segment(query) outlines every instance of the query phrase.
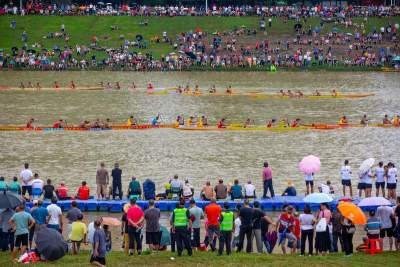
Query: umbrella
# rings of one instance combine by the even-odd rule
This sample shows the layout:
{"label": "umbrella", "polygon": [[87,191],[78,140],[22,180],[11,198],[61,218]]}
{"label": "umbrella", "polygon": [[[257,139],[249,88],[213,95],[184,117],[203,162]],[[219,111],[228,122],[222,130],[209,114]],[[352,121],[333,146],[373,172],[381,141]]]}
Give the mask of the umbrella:
{"label": "umbrella", "polygon": [[139,34],[137,35],[136,35],[135,39],[139,42],[143,40],[143,36]]}
{"label": "umbrella", "polygon": [[368,159],[367,159],[360,165],[359,170],[359,174],[363,174],[367,172],[374,164],[375,163],[375,159],[371,158],[370,158]]}
{"label": "umbrella", "polygon": [[200,27],[196,27],[195,32],[198,33],[203,32],[203,31]]}
{"label": "umbrella", "polygon": [[277,233],[276,231],[271,231],[273,232],[268,232],[266,235],[266,244],[268,245],[267,248],[267,252],[271,254],[276,244],[278,238]]}
{"label": "umbrella", "polygon": [[298,23],[294,25],[294,29],[297,31],[301,29],[302,28],[302,24]]}
{"label": "umbrella", "polygon": [[8,208],[13,209],[20,205],[22,202],[23,204],[23,200],[20,196],[13,193],[4,191],[5,192],[0,193],[0,209],[4,209]]}
{"label": "umbrella", "polygon": [[307,203],[314,203],[319,204],[324,203],[328,203],[333,201],[333,199],[330,195],[323,193],[314,193],[307,195],[304,199],[303,197],[303,201]]}
{"label": "umbrella", "polygon": [[299,170],[305,174],[309,174],[318,172],[320,169],[320,167],[321,163],[319,158],[315,156],[311,155],[304,157],[299,164]]}
{"label": "umbrella", "polygon": [[333,27],[332,30],[333,33],[337,33],[341,31],[336,27]]}
{"label": "umbrella", "polygon": [[396,61],[400,61],[400,56],[396,56],[391,60]]}
{"label": "umbrella", "polygon": [[38,252],[46,259],[52,261],[62,258],[68,250],[68,243],[64,240],[62,235],[57,231],[53,229],[47,228],[43,228],[37,232],[35,241]]}
{"label": "umbrella", "polygon": [[391,205],[391,202],[383,197],[367,197],[369,198],[365,198],[358,203],[359,208],[360,207],[373,206],[384,206]]}
{"label": "umbrella", "polygon": [[353,36],[353,34],[349,32],[347,33],[346,34],[346,35],[351,36]]}
{"label": "umbrella", "polygon": [[338,206],[339,211],[343,216],[351,221],[355,224],[358,224],[365,225],[367,220],[365,215],[363,212],[359,207],[352,203],[348,202],[340,202]]}
{"label": "umbrella", "polygon": [[102,218],[102,222],[104,225],[115,226],[119,226],[121,225],[121,221],[118,220],[118,219],[111,217],[104,217]]}

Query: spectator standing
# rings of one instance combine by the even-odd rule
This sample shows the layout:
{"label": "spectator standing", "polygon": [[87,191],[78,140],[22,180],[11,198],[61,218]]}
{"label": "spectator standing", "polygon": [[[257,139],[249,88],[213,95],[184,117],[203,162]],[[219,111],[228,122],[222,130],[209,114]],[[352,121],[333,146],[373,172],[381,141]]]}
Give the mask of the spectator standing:
{"label": "spectator standing", "polygon": [[159,220],[160,220],[160,210],[154,206],[155,204],[153,199],[149,200],[149,208],[145,211],[144,216],[146,224],[146,243],[148,244],[150,251],[155,250],[157,251],[159,248],[160,240],[161,236]]}
{"label": "spectator standing", "polygon": [[48,225],[48,228],[51,228],[56,230],[62,233],[63,225],[62,213],[61,208],[57,206],[57,198],[53,197],[49,206],[47,206],[47,210],[49,215]]}
{"label": "spectator standing", "polygon": [[268,189],[270,191],[271,197],[272,198],[275,196],[274,191],[272,180],[272,170],[268,163],[269,162],[264,162],[264,166],[262,174],[264,191],[263,194],[263,198],[267,198]]}
{"label": "spectator standing", "polygon": [[72,225],[75,221],[79,220],[78,219],[82,214],[81,210],[78,208],[77,203],[76,201],[72,201],[71,204],[71,209],[69,209],[68,213],[67,211],[66,218],[68,222],[67,225],[67,232],[66,234],[68,238],[70,234],[72,229]]}
{"label": "spectator standing", "polygon": [[142,251],[142,244],[141,235],[142,229],[144,225],[144,214],[141,208],[136,204],[136,200],[135,198],[131,198],[130,203],[131,207],[129,209],[127,213],[128,226],[129,242],[129,255],[133,255],[135,248],[135,243],[136,245],[136,250],[138,255],[140,255]]}
{"label": "spectator standing", "polygon": [[265,213],[260,209],[260,204],[258,201],[254,201],[253,206],[254,204],[253,213],[253,223],[252,228],[253,226],[253,231],[252,235],[255,239],[256,243],[257,251],[260,255],[263,251],[263,246],[261,232],[261,220],[265,217]]}
{"label": "spectator standing", "polygon": [[221,215],[221,211],[222,211],[221,207],[216,203],[216,199],[212,198],[214,199],[211,199],[210,203],[205,209],[205,213],[207,217],[208,225],[207,230],[207,234],[209,238],[211,246],[212,251],[215,251],[216,249],[215,245],[212,241],[215,235],[218,238],[220,235],[220,228],[219,219]]}
{"label": "spectator standing", "polygon": [[381,224],[380,236],[381,246],[383,249],[383,244],[386,236],[389,240],[389,248],[392,252],[393,246],[393,231],[394,225],[393,221],[395,220],[394,213],[393,209],[389,206],[381,206],[377,208],[376,215],[380,220]]}
{"label": "spectator standing", "polygon": [[352,171],[350,166],[349,165],[349,161],[345,159],[344,164],[341,168],[340,173],[342,182],[343,190],[343,196],[346,196],[346,187],[349,187],[350,197],[353,197],[353,194],[351,182],[351,177]]}
{"label": "spectator standing", "polygon": [[9,249],[12,252],[14,248],[14,231],[9,222],[9,221],[14,214],[15,214],[14,210],[8,208],[4,210],[0,213],[1,232],[2,230],[1,237],[2,235],[1,242],[1,246],[0,248],[3,253]]}
{"label": "spectator standing", "polygon": [[30,228],[34,226],[35,222],[33,218],[30,213],[25,212],[25,205],[21,204],[17,209],[15,214],[11,218],[8,223],[15,228],[15,241],[14,248],[12,254],[12,260],[16,259],[16,254],[19,249],[22,256],[24,254],[28,245],[29,235]]}
{"label": "spectator standing", "polygon": [[328,225],[330,224],[332,215],[331,216],[331,212],[328,208],[327,204],[324,203],[320,205],[320,210],[318,214],[317,221],[317,226],[319,222],[321,226],[319,231],[319,227],[317,227],[316,240],[315,239],[316,245],[315,244],[316,249],[316,252],[321,254],[325,256],[330,247],[330,242],[329,229]]}
{"label": "spectator standing", "polygon": [[177,207],[174,210],[171,217],[172,230],[175,234],[175,238],[177,247],[178,256],[182,256],[184,246],[188,252],[188,256],[192,256],[192,249],[190,243],[189,233],[187,229],[191,227],[190,211],[184,208],[185,202],[181,200]]}
{"label": "spectator standing", "polygon": [[74,254],[78,254],[82,242],[86,244],[87,230],[87,226],[82,222],[83,218],[83,214],[79,214],[76,221],[73,222],[71,226],[71,232],[69,235],[69,239],[71,240],[72,244],[72,253]]}
{"label": "spectator standing", "polygon": [[337,252],[339,251],[338,246],[338,242],[340,243],[342,253],[344,250],[344,248],[342,234],[342,228],[341,221],[343,220],[342,216],[339,211],[336,210],[332,212],[331,224],[332,226],[331,251],[332,252]]}
{"label": "spectator standing", "polygon": [[349,220],[343,217],[342,218],[342,232],[343,244],[344,248],[345,256],[351,256],[353,253],[353,237],[356,230],[355,225]]}
{"label": "spectator standing", "polygon": [[191,216],[192,219],[193,217],[192,226],[192,234],[193,238],[191,244],[192,242],[192,247],[199,248],[200,246],[200,229],[201,219],[205,218],[204,217],[204,214],[202,209],[196,206],[196,203],[194,199],[190,199],[190,207],[189,211]]}
{"label": "spectator standing", "polygon": [[114,166],[114,168],[111,173],[112,179],[112,196],[114,201],[115,199],[115,197],[118,196],[121,201],[122,199],[123,192],[122,189],[122,171],[119,167],[119,163],[115,163]]}
{"label": "spectator standing", "polygon": [[222,212],[219,220],[220,224],[219,246],[218,255],[222,255],[223,254],[224,246],[226,247],[226,254],[229,255],[231,254],[232,233],[234,226],[234,222],[235,218],[233,212],[229,210],[229,203],[225,201],[224,206],[224,211]]}
{"label": "spectator standing", "polygon": [[291,206],[283,206],[283,211],[279,217],[278,222],[276,227],[278,231],[279,241],[278,239],[278,244],[281,245],[282,250],[283,254],[286,254],[286,241],[287,239],[289,243],[293,243],[297,242],[297,240],[294,234],[294,228],[295,224],[293,214],[293,207]]}
{"label": "spectator standing", "polygon": [[299,220],[300,220],[301,232],[301,253],[300,255],[304,256],[305,254],[305,250],[307,239],[308,241],[308,253],[309,255],[313,255],[313,249],[314,229],[315,219],[311,212],[311,209],[309,205],[304,206],[304,213],[300,215]]}
{"label": "spectator standing", "polygon": [[107,198],[108,197],[107,193],[108,189],[107,189],[109,182],[109,176],[108,172],[105,168],[105,164],[102,162],[101,164],[100,162],[100,167],[97,171],[96,175],[97,195],[97,199],[102,200]]}
{"label": "spectator standing", "polygon": [[246,250],[247,254],[252,252],[252,241],[253,219],[253,210],[249,205],[249,200],[245,198],[243,206],[244,205],[240,210],[239,213],[240,220],[241,222],[239,236],[239,242],[237,250],[237,252],[241,252],[243,248],[245,235],[246,237],[247,243]]}
{"label": "spectator standing", "polygon": [[24,170],[22,170],[20,174],[22,186],[22,196],[25,197],[26,193],[28,193],[30,201],[32,194],[32,186],[33,174],[31,170],[29,168],[29,163],[25,163],[24,166]]}

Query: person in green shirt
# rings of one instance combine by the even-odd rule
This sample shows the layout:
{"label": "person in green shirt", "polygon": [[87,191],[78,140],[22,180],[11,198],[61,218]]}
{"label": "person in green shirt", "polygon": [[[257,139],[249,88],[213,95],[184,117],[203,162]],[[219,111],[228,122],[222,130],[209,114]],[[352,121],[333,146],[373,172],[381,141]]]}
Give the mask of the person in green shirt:
{"label": "person in green shirt", "polygon": [[8,187],[5,181],[3,180],[5,180],[4,177],[0,177],[0,192],[2,192],[7,191]]}
{"label": "person in green shirt", "polygon": [[192,248],[190,242],[189,233],[188,229],[192,227],[191,226],[192,222],[191,217],[189,210],[185,208],[185,200],[181,200],[178,206],[174,210],[171,217],[172,232],[175,233],[175,236],[177,247],[178,256],[182,256],[184,246],[188,252],[188,256],[192,256]]}
{"label": "person in green shirt", "polygon": [[21,186],[19,182],[18,183],[18,179],[17,177],[13,177],[13,181],[12,182],[8,184],[8,191],[9,191],[16,194],[20,195],[21,193]]}
{"label": "person in green shirt", "polygon": [[128,191],[128,198],[135,197],[133,198],[140,199],[142,191],[141,188],[140,184],[136,179],[136,177],[132,176],[132,179],[130,183],[129,182]]}
{"label": "person in green shirt", "polygon": [[224,246],[226,246],[226,251],[227,255],[231,255],[232,232],[234,227],[234,220],[235,220],[233,212],[229,210],[229,203],[225,201],[224,206],[224,210],[221,214],[220,219],[220,229],[219,244],[219,248],[218,255],[222,255],[223,254]]}

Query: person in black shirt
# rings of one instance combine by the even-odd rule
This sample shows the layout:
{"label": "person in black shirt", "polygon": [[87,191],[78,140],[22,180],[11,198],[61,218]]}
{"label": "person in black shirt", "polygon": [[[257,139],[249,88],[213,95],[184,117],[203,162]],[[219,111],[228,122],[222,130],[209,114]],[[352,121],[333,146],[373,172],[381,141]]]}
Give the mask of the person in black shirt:
{"label": "person in black shirt", "polygon": [[43,185],[44,197],[44,199],[52,199],[54,195],[54,191],[55,189],[53,185],[51,184],[51,180],[49,179],[47,179],[47,183],[44,187]]}
{"label": "person in black shirt", "polygon": [[244,201],[244,206],[240,209],[239,214],[240,220],[241,218],[241,223],[239,235],[239,243],[238,245],[237,252],[241,252],[241,251],[243,247],[245,235],[246,237],[247,243],[246,250],[247,254],[252,252],[252,241],[253,219],[253,210],[249,205],[249,200],[247,199],[245,200]]}
{"label": "person in black shirt", "polygon": [[257,251],[258,253],[262,253],[263,248],[261,234],[261,221],[262,219],[265,215],[263,211],[259,208],[260,204],[258,201],[255,201],[254,203],[253,216],[253,236],[255,237],[256,241]]}
{"label": "person in black shirt", "polygon": [[[121,175],[122,177],[122,171],[119,167],[119,163],[115,163],[114,168],[111,173],[112,178],[112,192],[113,200],[115,200],[115,197],[118,195],[120,200],[122,200],[122,194],[123,196],[122,187],[122,180]],[[118,191],[118,194],[117,193]]]}

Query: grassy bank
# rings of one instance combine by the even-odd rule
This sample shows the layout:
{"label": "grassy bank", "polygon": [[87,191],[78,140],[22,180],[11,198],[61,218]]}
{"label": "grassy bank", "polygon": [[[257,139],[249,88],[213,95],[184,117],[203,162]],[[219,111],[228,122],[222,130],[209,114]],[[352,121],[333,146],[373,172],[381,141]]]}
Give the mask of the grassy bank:
{"label": "grassy bank", "polygon": [[[149,41],[156,36],[161,37],[163,32],[167,32],[169,37],[174,40],[176,35],[182,32],[193,31],[198,27],[208,33],[229,31],[237,27],[245,26],[249,28],[258,28],[259,17],[176,17],[172,18],[166,17],[147,17],[149,18],[118,16],[88,16],[74,17],[52,16],[0,16],[0,48],[4,49],[6,53],[10,53],[13,46],[22,47],[21,35],[24,30],[28,35],[28,45],[30,46],[36,42],[40,42],[46,49],[51,49],[56,45],[60,47],[80,45],[90,45],[93,34],[99,37],[99,46],[118,48],[124,42],[120,39],[120,35],[124,35],[127,40],[134,40],[136,35],[141,34],[148,43],[148,47],[143,49],[132,48],[132,51],[152,54],[158,58],[162,55],[173,51],[172,45],[164,43],[156,43]],[[275,18],[272,28],[267,28],[267,36],[259,37],[273,39],[292,36],[294,32],[294,20],[284,23],[281,18]],[[400,17],[392,17],[390,18],[369,18],[367,22],[364,22],[366,30],[370,31],[373,27],[377,28],[381,26],[400,22]],[[65,24],[66,30],[71,37],[68,42],[58,38],[49,39],[43,38],[50,32],[60,32],[61,24]],[[320,23],[320,18],[312,18],[302,25],[306,30],[310,24],[313,28]],[[322,31],[329,31],[335,26],[345,32],[354,32],[352,30],[330,23],[324,27]],[[18,23],[15,31],[8,26],[13,19]],[[363,18],[354,18],[354,23],[362,24]],[[98,58],[104,57],[105,52],[97,52]],[[148,26],[139,25],[144,20],[148,20]],[[118,26],[119,30],[111,30],[111,25]]]}
{"label": "grassy bank", "polygon": [[[322,266],[326,267],[333,266],[343,266],[347,267],[352,266],[383,266],[387,267],[394,266],[400,266],[400,256],[399,252],[388,252],[373,256],[362,253],[357,253],[350,257],[344,257],[344,254],[329,255],[325,257],[318,256],[308,257],[301,257],[298,255],[286,255],[286,256],[275,254],[271,255],[243,254],[234,254],[230,256],[225,256],[219,257],[209,252],[198,252],[192,257],[185,256],[178,258],[175,253],[165,252],[150,255],[134,256],[127,256],[120,252],[113,252],[107,256],[107,266],[121,267],[128,266],[145,266],[152,267],[169,266],[173,267],[184,266],[195,266],[220,267],[227,266],[248,267],[263,266]],[[33,266],[90,266],[89,261],[89,255],[86,251],[77,256],[67,256],[57,262],[51,263],[38,263]],[[0,256],[0,266],[12,266],[8,253],[2,253]]]}

